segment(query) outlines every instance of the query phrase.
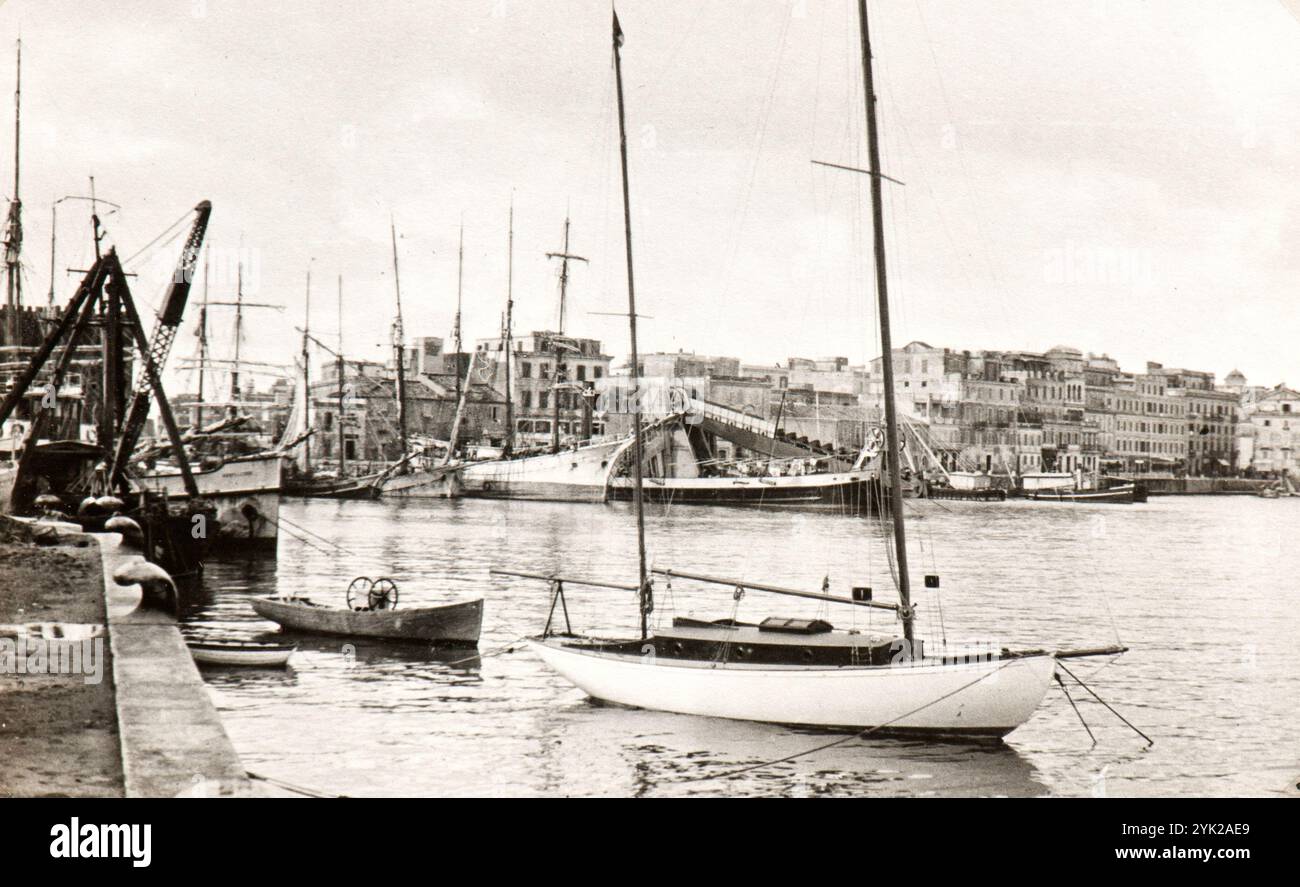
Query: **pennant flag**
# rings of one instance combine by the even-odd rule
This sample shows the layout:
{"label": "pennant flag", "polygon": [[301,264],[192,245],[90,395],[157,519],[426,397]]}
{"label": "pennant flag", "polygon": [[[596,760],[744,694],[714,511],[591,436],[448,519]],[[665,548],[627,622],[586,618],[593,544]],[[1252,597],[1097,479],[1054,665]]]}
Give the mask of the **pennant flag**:
{"label": "pennant flag", "polygon": [[613,37],[615,42],[618,47],[622,46],[624,42],[624,36],[620,26],[616,11],[613,12]]}

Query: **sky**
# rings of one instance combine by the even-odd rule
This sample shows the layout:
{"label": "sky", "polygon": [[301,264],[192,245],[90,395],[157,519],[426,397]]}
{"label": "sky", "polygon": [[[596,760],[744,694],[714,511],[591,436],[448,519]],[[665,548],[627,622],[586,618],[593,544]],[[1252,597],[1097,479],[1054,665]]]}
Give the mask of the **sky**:
{"label": "sky", "polygon": [[[249,310],[243,356],[286,365],[298,350],[311,268],[311,329],[333,345],[339,333],[337,278],[343,276],[343,344],[350,358],[384,359],[395,305],[389,223],[395,224],[406,334],[449,336],[456,304],[458,230],[464,225],[464,328],[467,341],[497,335],[508,288],[508,213],[514,208],[513,290],[517,333],[556,326],[557,262],[566,215],[572,220],[571,250],[590,260],[571,269],[568,333],[599,338],[619,360],[628,349],[621,195],[608,0],[443,0],[357,3],[164,0],[105,4],[12,0],[0,4],[0,152],[0,194],[11,195],[13,41],[23,38],[22,180],[26,300],[45,302],[50,286],[50,204],[61,196],[95,194],[123,207],[105,218],[110,241],[131,258],[201,199],[212,200],[210,298],[229,300],[242,259],[247,300],[285,307]],[[1239,367],[1254,384],[1300,383],[1300,169],[1300,3],[1295,0],[876,0],[870,4],[885,174],[885,229],[895,344],[1045,350],[1060,343],[1112,356],[1133,371],[1151,360],[1220,374]],[[846,356],[857,364],[877,354],[867,176],[812,165],[811,160],[866,166],[860,61],[854,0],[620,0],[640,347],[645,351],[681,349],[771,364],[792,356]],[[65,302],[92,253],[86,202],[65,201],[58,206],[56,299]],[[129,261],[140,300],[156,306],[179,248],[175,240]],[[216,356],[230,356],[230,309],[212,309]],[[192,311],[172,362],[194,352]]]}

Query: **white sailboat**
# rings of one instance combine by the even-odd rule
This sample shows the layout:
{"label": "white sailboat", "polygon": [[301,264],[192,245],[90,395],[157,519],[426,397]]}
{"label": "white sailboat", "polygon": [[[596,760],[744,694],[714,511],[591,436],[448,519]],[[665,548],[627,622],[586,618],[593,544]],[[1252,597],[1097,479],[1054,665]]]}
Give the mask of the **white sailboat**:
{"label": "white sailboat", "polygon": [[[541,636],[529,642],[544,662],[594,698],[625,705],[686,714],[820,727],[932,734],[1003,736],[1033,716],[1053,678],[1059,658],[1124,652],[1122,647],[1067,651],[984,649],[971,654],[928,655],[914,633],[915,612],[911,602],[903,508],[892,509],[898,603],[874,601],[869,588],[855,588],[851,597],[677,571],[647,568],[641,488],[641,431],[639,414],[634,414],[634,506],[638,526],[639,582],[634,585],[503,570],[494,573],[548,581],[551,588],[551,616]],[[737,596],[752,591],[893,611],[901,622],[902,637],[838,631],[822,619],[767,619],[757,624],[676,618],[671,627],[650,632],[649,617],[655,606],[650,574],[731,587]],[[605,639],[576,635],[569,626],[565,583],[630,590],[638,595],[641,627],[639,638]],[[881,181],[865,0],[858,0],[865,93],[882,354],[891,354],[881,202]],[[614,15],[613,42],[622,164],[633,387],[638,384],[636,322],[620,48],[624,37]],[[884,366],[886,433],[885,462],[894,501],[901,501],[900,452],[891,360],[885,359]],[[558,603],[563,606],[564,632],[552,631]]]}

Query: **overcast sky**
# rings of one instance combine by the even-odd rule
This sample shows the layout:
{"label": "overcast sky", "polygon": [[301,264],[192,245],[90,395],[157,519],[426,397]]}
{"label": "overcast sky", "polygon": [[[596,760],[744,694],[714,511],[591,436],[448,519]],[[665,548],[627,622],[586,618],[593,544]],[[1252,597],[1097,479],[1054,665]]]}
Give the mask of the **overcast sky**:
{"label": "overcast sky", "polygon": [[[212,200],[213,299],[233,293],[233,260],[241,241],[249,263],[247,297],[288,309],[251,314],[246,355],[287,362],[303,317],[306,269],[313,258],[313,328],[332,341],[337,329],[335,275],[344,275],[346,347],[350,356],[380,358],[394,307],[388,222],[396,218],[407,333],[448,336],[455,301],[457,225],[465,225],[465,329],[468,340],[496,334],[506,292],[507,208],[514,199],[516,331],[554,327],[556,266],[566,212],[572,217],[572,250],[591,259],[572,273],[569,332],[603,338],[610,353],[626,354],[626,323],[608,313],[626,307],[608,2],[493,0],[351,3],[188,0],[102,3],[9,1],[0,6],[0,94],[11,84],[13,38],[23,36],[23,178],[27,299],[47,299],[51,200],[90,189],[125,208],[105,221],[123,256],[134,254],[200,199]],[[1300,5],[1292,0],[1054,0],[880,0],[871,4],[886,171],[886,225],[897,344],[917,338],[942,347],[1046,349],[1059,343],[1113,355],[1131,370],[1150,360],[1224,373],[1239,366],[1255,384],[1300,383],[1300,169]],[[621,1],[624,54],[637,280],[643,349],[729,354],[765,364],[790,356],[875,355],[866,177],[812,166],[810,159],[866,165],[854,0]],[[90,248],[85,208],[68,202],[59,207],[59,266],[85,267]],[[140,261],[139,295],[155,303],[177,245],[168,245],[159,264]],[[11,164],[5,148],[0,191],[12,192]],[[59,301],[70,296],[74,280],[59,273]]]}

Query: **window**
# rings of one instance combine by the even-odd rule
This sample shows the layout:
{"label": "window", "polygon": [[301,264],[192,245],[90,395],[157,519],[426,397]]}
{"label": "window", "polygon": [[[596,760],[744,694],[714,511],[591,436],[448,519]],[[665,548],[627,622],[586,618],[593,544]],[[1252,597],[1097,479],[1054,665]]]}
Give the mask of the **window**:
{"label": "window", "polygon": [[532,374],[532,363],[525,361],[521,363],[521,377],[525,379],[531,378]]}
{"label": "window", "polygon": [[538,392],[538,407],[545,409],[548,405],[548,392],[545,390]]}
{"label": "window", "polygon": [[547,363],[541,363],[539,366],[539,377],[543,379],[549,379],[551,374],[551,366]]}
{"label": "window", "polygon": [[522,406],[526,409],[531,408],[532,402],[532,394],[531,390],[526,390],[522,392]]}
{"label": "window", "polygon": [[586,369],[587,369],[585,365],[578,365],[577,370],[577,381],[586,381]]}
{"label": "window", "polygon": [[593,368],[594,372],[594,378],[598,379],[602,378],[603,372],[603,367],[597,366]]}

